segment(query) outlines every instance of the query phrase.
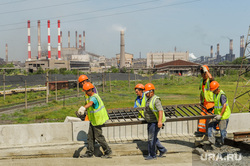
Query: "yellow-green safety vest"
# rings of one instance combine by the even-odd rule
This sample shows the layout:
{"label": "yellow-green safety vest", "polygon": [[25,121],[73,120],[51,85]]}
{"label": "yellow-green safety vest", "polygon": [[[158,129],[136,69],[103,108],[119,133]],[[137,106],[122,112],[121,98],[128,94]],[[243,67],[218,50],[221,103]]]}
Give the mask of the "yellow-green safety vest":
{"label": "yellow-green safety vest", "polygon": [[[143,93],[143,95],[142,95],[142,101],[141,101],[141,104],[136,100],[136,105],[137,107],[145,107],[146,106],[146,96],[145,96],[145,93]],[[139,111],[140,113],[139,113],[138,118],[142,118],[142,116],[144,117],[144,110],[141,110]],[[141,116],[141,115],[143,115]]]}
{"label": "yellow-green safety vest", "polygon": [[[160,97],[159,97],[155,95],[154,95],[151,100],[149,106],[149,107],[156,117],[158,122],[159,118],[159,110],[157,110],[155,106],[155,102],[157,98],[161,100]],[[163,124],[166,120],[165,114],[163,110],[162,109],[163,113],[162,122]]]}
{"label": "yellow-green safety vest", "polygon": [[89,97],[89,101],[90,101],[92,97],[96,97],[97,100],[99,104],[99,107],[96,109],[95,110],[92,106],[87,109],[88,115],[89,120],[93,126],[96,126],[104,124],[108,119],[109,121],[109,118],[105,107],[103,103],[103,102],[98,94],[94,94],[93,96]]}
{"label": "yellow-green safety vest", "polygon": [[[219,115],[221,113],[223,106],[220,101],[221,96],[222,94],[226,96],[224,92],[221,90],[220,89],[220,93],[216,96],[214,93],[214,105],[215,103],[214,108],[214,114]],[[228,99],[227,97],[226,108],[226,109],[223,115],[222,116],[221,120],[228,119],[230,117],[231,113],[230,107],[229,107],[228,103]]]}
{"label": "yellow-green safety vest", "polygon": [[202,99],[204,103],[204,98],[205,98],[207,102],[214,102],[213,96],[213,92],[211,91],[210,90],[210,82],[209,77],[206,81],[205,88],[204,86],[204,91],[203,93],[202,87],[203,83],[203,79],[201,79],[200,87],[201,91]]}

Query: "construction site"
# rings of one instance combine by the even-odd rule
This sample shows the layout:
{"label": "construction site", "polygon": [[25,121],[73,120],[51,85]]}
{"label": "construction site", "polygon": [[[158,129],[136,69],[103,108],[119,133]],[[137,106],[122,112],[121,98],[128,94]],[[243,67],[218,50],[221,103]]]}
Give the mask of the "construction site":
{"label": "construction site", "polygon": [[[166,165],[189,166],[231,165],[250,166],[250,27],[245,35],[240,31],[234,33],[226,30],[224,35],[220,31],[222,37],[213,36],[194,23],[184,21],[197,19],[198,15],[203,15],[205,20],[204,13],[192,15],[185,20],[168,20],[169,16],[164,16],[159,22],[148,15],[140,16],[147,18],[146,23],[140,25],[134,14],[128,18],[119,17],[119,20],[134,22],[129,26],[116,29],[117,33],[109,30],[102,21],[103,17],[113,17],[120,15],[151,10],[165,8],[163,13],[168,12],[167,8],[199,2],[191,1],[168,3],[161,6],[153,6],[158,3],[154,1],[137,2],[114,7],[108,3],[108,8],[89,11],[83,6],[76,9],[85,11],[75,14],[70,10],[70,6],[85,1],[60,2],[60,7],[66,5],[59,13],[64,10],[65,14],[60,16],[48,12],[51,18],[45,18],[46,12],[41,13],[43,17],[24,17],[25,21],[21,20],[21,25],[25,24],[25,48],[27,52],[15,53],[15,60],[10,60],[16,47],[22,44],[11,46],[11,40],[4,42],[5,50],[5,57],[0,59],[0,166],[23,165],[27,166],[40,165],[98,165],[157,165],[162,166]],[[96,137],[97,127],[101,132],[112,151],[105,159],[106,152],[101,143]],[[108,119],[100,125],[93,125],[93,119],[88,118],[97,114],[104,111]],[[201,53],[195,58],[190,57],[202,45],[208,48],[207,54]],[[128,11],[121,9],[141,5],[152,2],[150,8],[138,8]],[[119,9],[118,13],[103,13],[96,17],[94,13]],[[150,122],[144,114],[149,110],[149,116],[154,116],[157,122]],[[186,11],[179,8],[169,12],[180,13],[183,18]],[[94,147],[94,153],[88,157],[84,157],[89,151],[91,143]],[[51,6],[38,6],[36,10],[58,6],[50,2]],[[99,108],[94,108],[92,98],[95,94]],[[151,123],[156,125],[153,137],[150,129]],[[240,37],[240,42],[234,47],[233,42],[236,37]],[[226,110],[229,115],[228,119],[221,119]],[[83,89],[87,82],[94,87],[88,89]],[[159,142],[166,148],[165,152],[160,151]],[[156,156],[151,156],[151,147],[155,148]],[[212,90],[211,85],[214,81],[218,83],[216,88]],[[80,110],[84,106],[84,119],[80,115]],[[227,120],[225,127],[219,125],[223,120]],[[153,85],[152,89],[146,90],[145,85]],[[18,61],[21,56],[25,56],[25,62]],[[7,23],[1,26],[15,25],[19,23]],[[227,39],[226,51],[222,39]],[[114,51],[109,55],[103,53],[108,50]],[[131,30],[137,26],[141,28],[135,32]],[[213,41],[216,41],[216,51],[214,51]],[[197,10],[189,7],[189,13]],[[79,23],[79,27],[75,27],[74,21]],[[81,76],[88,77],[80,82]],[[192,32],[188,30],[188,26],[193,27]],[[14,4],[20,1],[5,2]],[[155,144],[151,146],[152,136]],[[15,12],[24,12],[18,8]],[[90,22],[95,18],[99,20],[95,22]],[[216,123],[213,130],[210,125]],[[90,134],[94,135],[90,143]],[[137,88],[140,83],[144,88]],[[141,96],[138,95],[138,90],[142,92]],[[90,17],[82,17],[91,13]],[[235,36],[229,38],[225,34]],[[193,51],[189,43],[193,43]],[[177,24],[172,30],[172,24]],[[214,104],[209,109],[208,104]],[[108,45],[112,40],[113,46]],[[215,140],[211,142],[211,135]],[[52,46],[53,40],[57,43]],[[138,106],[138,97],[141,102]],[[12,54],[8,56],[11,48]],[[75,18],[65,19],[70,16]],[[193,35],[199,40],[194,40]],[[99,120],[105,117],[99,116]],[[96,27],[100,28],[98,33]],[[99,1],[100,5],[105,5]],[[234,49],[239,50],[239,54]],[[88,92],[93,92],[92,96]],[[132,49],[136,45],[136,49]]]}

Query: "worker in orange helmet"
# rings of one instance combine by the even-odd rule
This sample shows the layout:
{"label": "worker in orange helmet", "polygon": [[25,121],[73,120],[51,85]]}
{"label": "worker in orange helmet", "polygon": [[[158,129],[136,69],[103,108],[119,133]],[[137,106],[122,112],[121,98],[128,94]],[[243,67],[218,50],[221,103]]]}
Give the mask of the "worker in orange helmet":
{"label": "worker in orange helmet", "polygon": [[[201,66],[200,70],[202,78],[200,82],[200,88],[199,86],[200,92],[200,103],[207,109],[202,108],[204,112],[205,112],[208,114],[212,112],[213,112],[214,103],[213,94],[210,90],[210,83],[215,80],[214,79],[210,73],[209,71],[209,67],[206,65],[202,65],[204,66]],[[208,121],[205,119],[200,119],[198,125],[198,131],[202,133],[206,133],[207,131],[207,125]],[[205,113],[201,112],[202,115],[206,115]],[[208,110],[210,111],[207,111]]]}
{"label": "worker in orange helmet", "polygon": [[[147,83],[145,86],[145,93],[147,98],[146,103],[145,111],[144,112],[144,116],[148,124],[147,128],[148,132],[148,156],[144,159],[147,160],[153,160],[157,158],[155,157],[163,157],[163,156],[167,151],[167,149],[162,145],[157,137],[158,133],[160,130],[164,125],[163,123],[166,121],[165,113],[164,113],[160,98],[154,94],[155,87],[154,86],[152,83]],[[156,147],[160,152],[159,156],[156,156]]]}
{"label": "worker in orange helmet", "polygon": [[[137,98],[135,99],[134,108],[141,107],[145,107],[146,101],[146,97],[144,92],[143,94],[143,90],[145,89],[143,84],[137,84],[134,89],[135,89],[135,93],[137,94]],[[143,110],[139,111],[138,119],[139,118],[145,117],[144,116],[144,111]]]}
{"label": "worker in orange helmet", "polygon": [[[83,87],[85,83],[90,82],[87,76],[85,75],[80,75],[78,79],[78,83],[82,86],[80,87]],[[76,112],[76,116],[80,118],[81,120],[85,121],[89,121],[88,116],[89,115],[85,114],[81,116]],[[85,96],[85,103],[86,105],[89,101],[89,97],[85,92],[84,98]],[[94,93],[97,93],[98,94],[97,88],[95,86],[94,88]]]}
{"label": "worker in orange helmet", "polygon": [[93,157],[94,153],[94,148],[95,140],[99,143],[102,148],[103,148],[104,154],[101,158],[109,158],[112,153],[111,149],[108,145],[102,133],[102,125],[108,120],[109,120],[108,114],[105,107],[103,102],[99,95],[94,92],[94,85],[89,82],[88,82],[83,85],[83,89],[85,92],[89,97],[89,101],[85,106],[81,106],[79,110],[78,109],[78,114],[83,115],[87,110],[88,114],[90,123],[89,127],[88,136],[88,144],[86,153],[79,157],[86,157],[88,158]]}
{"label": "worker in orange helmet", "polygon": [[228,103],[228,99],[225,94],[224,91],[220,90],[219,87],[220,86],[218,82],[216,81],[214,81],[210,83],[210,91],[213,92],[214,104],[214,113],[216,116],[212,119],[211,119],[209,124],[208,125],[208,141],[213,144],[215,144],[216,143],[213,131],[218,124],[219,126],[221,137],[221,142],[219,142],[222,146],[224,143],[224,139],[226,138],[227,132],[228,131],[226,131],[229,120],[230,114],[231,116],[231,111]]}

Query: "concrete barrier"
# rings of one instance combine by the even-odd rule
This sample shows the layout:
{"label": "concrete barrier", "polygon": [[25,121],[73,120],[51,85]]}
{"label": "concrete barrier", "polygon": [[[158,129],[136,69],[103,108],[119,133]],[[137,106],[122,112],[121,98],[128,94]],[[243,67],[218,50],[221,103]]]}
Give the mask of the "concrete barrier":
{"label": "concrete barrier", "polygon": [[8,125],[0,125],[0,146],[10,146],[17,145],[32,144],[49,143],[47,142],[55,143],[72,141],[72,127],[71,123],[41,123],[37,124],[30,124]]}
{"label": "concrete barrier", "polygon": [[[81,122],[50,123],[29,124],[11,125],[0,125],[0,146],[10,146],[30,144],[55,143],[60,143],[82,141],[87,142],[87,135],[89,127],[89,122],[85,122],[81,121]],[[103,134],[108,142],[123,142],[137,140],[147,140],[147,124],[140,124],[142,125],[121,126],[107,127],[103,127]],[[165,123],[164,129],[160,129],[159,138],[163,138],[175,136],[180,136],[193,135],[197,129],[197,120],[190,121],[185,121],[169,122]],[[250,131],[250,113],[233,113],[230,118],[228,128],[228,133],[239,131]]]}

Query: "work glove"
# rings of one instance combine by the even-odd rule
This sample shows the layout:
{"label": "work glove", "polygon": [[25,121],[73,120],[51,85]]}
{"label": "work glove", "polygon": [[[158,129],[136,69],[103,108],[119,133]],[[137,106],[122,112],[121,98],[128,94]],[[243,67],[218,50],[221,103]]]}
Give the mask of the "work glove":
{"label": "work glove", "polygon": [[86,110],[86,108],[82,106],[77,110],[79,111],[77,111],[79,115],[84,115]]}
{"label": "work glove", "polygon": [[216,115],[215,118],[218,122],[221,118],[221,115]]}
{"label": "work glove", "polygon": [[78,111],[75,111],[76,116],[82,120],[83,121],[85,121],[86,113],[86,112],[82,115],[79,114]]}
{"label": "work glove", "polygon": [[208,72],[207,68],[203,66],[202,67],[204,73]]}

